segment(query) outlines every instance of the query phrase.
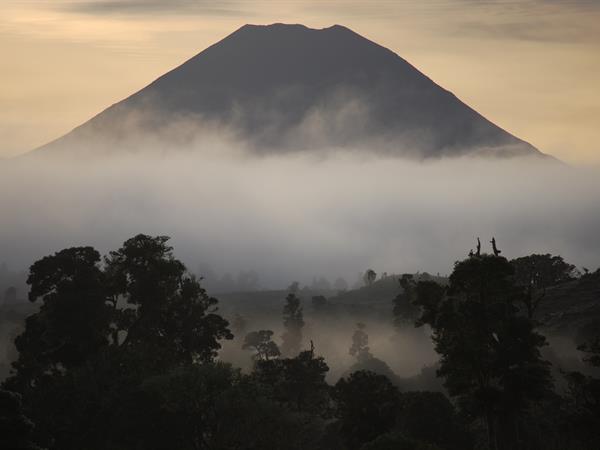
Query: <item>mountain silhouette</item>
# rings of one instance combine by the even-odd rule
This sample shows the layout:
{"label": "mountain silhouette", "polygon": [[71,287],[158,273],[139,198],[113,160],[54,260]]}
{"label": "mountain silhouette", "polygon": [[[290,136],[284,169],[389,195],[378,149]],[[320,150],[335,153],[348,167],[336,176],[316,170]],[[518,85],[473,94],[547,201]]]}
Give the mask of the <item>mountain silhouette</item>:
{"label": "mountain silhouette", "polygon": [[266,26],[246,25],[119,103],[115,104],[66,135],[38,149],[48,154],[59,152],[118,152],[127,148],[143,148],[153,145],[183,146],[204,133],[223,132],[246,145],[251,151],[264,153],[329,148],[351,148],[402,156],[435,157],[477,153],[502,156],[523,155],[542,155],[537,149],[495,125],[458,99],[455,95],[439,86],[395,53],[339,25],[321,29],[311,29],[301,25],[274,24]]}

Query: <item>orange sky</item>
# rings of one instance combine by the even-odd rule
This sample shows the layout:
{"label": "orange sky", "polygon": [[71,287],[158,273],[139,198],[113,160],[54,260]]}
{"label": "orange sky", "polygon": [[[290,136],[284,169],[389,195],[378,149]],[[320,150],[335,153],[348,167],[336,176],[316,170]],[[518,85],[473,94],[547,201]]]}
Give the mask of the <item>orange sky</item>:
{"label": "orange sky", "polygon": [[494,122],[546,152],[572,163],[600,164],[600,2],[595,0],[381,0],[359,1],[290,0],[286,1],[252,0],[237,1],[181,0],[2,0],[0,17],[0,157],[19,154],[63,134],[115,102],[141,88],[159,76],[246,23],[299,23],[318,28],[339,23],[395,51],[437,82]]}

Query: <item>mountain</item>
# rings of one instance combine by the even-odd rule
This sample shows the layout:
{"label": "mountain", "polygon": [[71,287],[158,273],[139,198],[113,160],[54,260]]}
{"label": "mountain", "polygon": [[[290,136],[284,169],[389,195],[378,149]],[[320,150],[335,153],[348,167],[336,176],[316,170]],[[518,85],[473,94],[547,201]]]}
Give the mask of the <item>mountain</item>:
{"label": "mountain", "polygon": [[38,149],[49,154],[59,152],[92,152],[97,153],[149,146],[184,146],[207,134],[221,133],[242,142],[254,152],[276,152],[330,148],[354,148],[402,156],[434,157],[481,153],[503,156],[520,155],[542,155],[537,149],[495,125],[431,80],[395,53],[339,25],[321,29],[311,29],[301,25],[272,24],[267,26],[246,25],[124,100],[112,106],[66,135]]}

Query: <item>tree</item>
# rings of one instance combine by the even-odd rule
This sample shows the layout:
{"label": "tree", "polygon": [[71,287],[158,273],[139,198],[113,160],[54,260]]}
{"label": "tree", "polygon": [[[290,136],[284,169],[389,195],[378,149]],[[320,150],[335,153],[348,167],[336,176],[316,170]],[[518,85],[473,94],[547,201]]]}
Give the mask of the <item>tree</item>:
{"label": "tree", "polygon": [[270,330],[260,330],[248,333],[245,338],[242,348],[245,349],[254,349],[256,353],[252,356],[255,361],[261,360],[266,361],[270,359],[280,357],[280,351],[276,343],[271,340],[274,333]]}
{"label": "tree", "polygon": [[357,328],[354,333],[352,337],[352,345],[349,350],[349,354],[357,358],[358,362],[363,362],[364,360],[372,358],[368,344],[368,335],[365,330],[367,326],[363,323],[357,323],[356,326]]}
{"label": "tree", "polygon": [[349,372],[352,373],[360,371],[367,371],[382,375],[393,382],[397,382],[398,378],[386,362],[376,357],[371,353],[368,345],[369,339],[366,329],[366,325],[363,323],[356,323],[357,328],[352,337],[352,344],[348,353],[356,358],[356,362],[350,367]]}
{"label": "tree", "polygon": [[377,275],[375,271],[371,269],[368,269],[363,276],[363,280],[365,285],[368,286],[372,285],[375,282]]}
{"label": "tree", "polygon": [[185,450],[242,449],[262,449],[267,450],[315,448],[315,442],[319,439],[318,428],[311,417],[294,412],[283,405],[265,397],[260,387],[255,384],[253,379],[227,364],[218,362],[191,365],[175,368],[166,373],[146,379],[117,418],[119,432],[109,448],[138,448],[162,450],[177,449]]}
{"label": "tree", "polygon": [[21,396],[16,393],[0,389],[0,448],[14,450],[39,450],[38,446],[34,444],[32,439],[34,424],[29,418],[25,416],[22,405]]}
{"label": "tree", "polygon": [[64,450],[87,448],[91,450],[108,448],[115,426],[112,418],[122,409],[125,400],[134,397],[141,383],[149,377],[163,374],[175,368],[211,362],[217,354],[220,339],[232,339],[227,322],[216,313],[216,299],[209,297],[194,277],[189,275],[182,263],[175,259],[165,237],[139,235],[125,242],[122,248],[110,254],[101,268],[99,252],[90,247],[74,247],[41,259],[32,265],[28,279],[31,301],[43,301],[39,311],[26,319],[25,331],[15,339],[20,358],[14,363],[15,373],[2,386],[22,394],[24,409],[36,424],[36,440],[47,446]]}
{"label": "tree", "polygon": [[201,450],[212,448],[211,443],[215,436],[220,418],[216,412],[219,398],[242,381],[240,372],[223,363],[206,364],[175,368],[164,374],[151,377],[143,382],[137,395],[131,399],[124,412],[134,417],[118,438],[124,443],[129,442],[129,447],[165,449],[171,448]]}
{"label": "tree", "polygon": [[400,396],[400,403],[396,429],[405,436],[448,450],[467,450],[474,447],[469,433],[456,412],[454,407],[445,395],[440,392],[417,391],[413,392],[403,392]]}
{"label": "tree", "polygon": [[600,367],[600,335],[594,337],[588,342],[586,342],[578,346],[578,350],[584,353],[584,357],[583,360],[591,366],[596,367],[596,368]]}
{"label": "tree", "polygon": [[75,247],[58,252],[51,256],[44,257],[31,266],[27,282],[30,286],[29,301],[35,302],[41,299],[42,304],[38,312],[28,317],[25,324],[25,331],[15,339],[15,345],[20,357],[13,365],[16,371],[10,382],[14,388],[24,389],[35,384],[40,377],[82,365],[87,359],[97,354],[102,347],[108,344],[114,312],[107,302],[109,298],[107,292],[104,275],[99,267],[100,255],[96,250],[90,247]]}
{"label": "tree", "polygon": [[403,274],[399,279],[399,283],[402,290],[393,300],[393,308],[394,322],[397,327],[401,327],[405,325],[409,322],[414,322],[414,319],[417,317],[419,309],[415,304],[416,300],[418,286],[412,274]]}
{"label": "tree", "polygon": [[408,438],[397,432],[393,432],[387,433],[381,435],[372,441],[367,443],[360,447],[360,450],[441,450],[439,447],[423,442]]}
{"label": "tree", "polygon": [[431,289],[417,300],[423,311],[418,323],[431,325],[436,350],[441,356],[439,375],[443,377],[450,395],[457,397],[462,411],[475,417],[484,417],[487,426],[489,445],[492,449],[513,448],[518,439],[518,416],[531,402],[543,398],[550,388],[549,364],[541,359],[540,348],[546,344],[545,338],[534,330],[534,323],[526,316],[520,313],[516,305],[522,293],[514,283],[514,268],[504,257],[482,254],[456,263],[447,289]]}
{"label": "tree", "polygon": [[148,361],[157,367],[174,363],[191,363],[197,361],[212,361],[220,347],[219,340],[234,338],[228,328],[228,322],[216,313],[218,300],[208,296],[195,277],[189,274],[183,264],[173,256],[172,247],[167,245],[168,237],[164,236],[152,237],[140,234],[126,241],[119,250],[111,252],[106,259],[106,269],[110,292],[113,298],[124,298],[128,307],[122,310],[119,319],[120,329],[126,334],[120,346],[127,346],[139,353],[148,353]]}
{"label": "tree", "polygon": [[[569,431],[574,431],[572,439],[580,443],[582,448],[599,448],[600,444],[600,379],[593,376],[587,376],[579,372],[568,372],[564,374],[568,384],[567,399],[568,427]],[[581,345],[577,348],[584,353],[584,360],[587,364],[596,369],[600,367],[600,336],[596,336],[590,341]]]}
{"label": "tree", "polygon": [[329,399],[329,387],[325,381],[325,377],[329,369],[323,357],[315,356],[313,347],[309,350],[303,351],[293,358],[262,360],[256,363],[254,376],[258,383],[267,388],[270,398],[286,404],[293,410],[300,412],[307,412],[323,416],[327,415]]}
{"label": "tree", "polygon": [[304,327],[303,312],[300,299],[292,290],[287,296],[285,300],[286,302],[283,309],[283,319],[285,331],[282,336],[282,341],[281,350],[284,355],[289,356],[297,355],[300,350],[302,343],[302,328]]}
{"label": "tree", "polygon": [[524,289],[523,301],[526,307],[529,319],[533,319],[536,310],[545,296],[547,288],[556,285],[575,279],[576,271],[575,266],[565,262],[561,256],[555,256],[548,254],[533,254],[528,256],[514,259],[510,261],[514,269],[515,284]]}
{"label": "tree", "polygon": [[295,294],[300,290],[300,286],[299,282],[295,281],[291,283],[287,290],[291,293]]}
{"label": "tree", "polygon": [[346,378],[341,378],[336,384],[332,393],[336,406],[336,414],[341,434],[350,450],[358,449],[364,444],[372,441],[379,436],[392,430],[396,421],[399,403],[399,393],[397,389],[385,376],[366,371],[358,371],[351,374]]}

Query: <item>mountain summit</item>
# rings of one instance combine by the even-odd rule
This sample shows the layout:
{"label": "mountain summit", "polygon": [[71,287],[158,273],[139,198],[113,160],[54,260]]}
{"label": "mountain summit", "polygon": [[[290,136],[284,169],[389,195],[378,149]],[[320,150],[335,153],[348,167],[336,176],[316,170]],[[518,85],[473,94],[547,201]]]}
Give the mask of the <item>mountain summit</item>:
{"label": "mountain summit", "polygon": [[126,99],[112,106],[66,135],[41,148],[49,154],[53,151],[114,151],[160,141],[160,136],[168,135],[169,145],[184,145],[192,137],[207,132],[226,132],[256,152],[281,152],[293,150],[317,150],[323,148],[351,148],[402,156],[435,157],[481,153],[502,156],[541,154],[534,147],[503,130],[460,101],[455,95],[439,86],[395,53],[339,25],[321,29],[311,29],[301,25],[274,24],[266,26],[246,25]]}

